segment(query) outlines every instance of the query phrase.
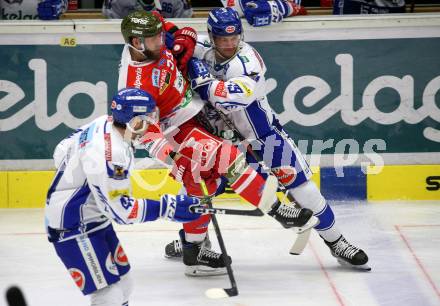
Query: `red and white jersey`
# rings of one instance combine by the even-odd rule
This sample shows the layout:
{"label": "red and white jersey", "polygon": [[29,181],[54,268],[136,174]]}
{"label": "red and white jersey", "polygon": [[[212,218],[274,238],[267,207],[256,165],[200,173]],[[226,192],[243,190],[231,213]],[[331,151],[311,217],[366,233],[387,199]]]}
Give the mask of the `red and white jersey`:
{"label": "red and white jersey", "polygon": [[138,62],[132,61],[129,48],[126,44],[122,54],[119,75],[118,89],[129,87],[141,88],[151,94],[154,98],[160,111],[160,118],[162,129],[165,133],[168,133],[167,129],[177,127],[196,115],[203,108],[203,102],[198,98],[193,97],[192,91],[187,81],[177,67],[177,63],[172,54],[169,50],[165,49],[161,52],[161,57],[155,61],[150,61]]}

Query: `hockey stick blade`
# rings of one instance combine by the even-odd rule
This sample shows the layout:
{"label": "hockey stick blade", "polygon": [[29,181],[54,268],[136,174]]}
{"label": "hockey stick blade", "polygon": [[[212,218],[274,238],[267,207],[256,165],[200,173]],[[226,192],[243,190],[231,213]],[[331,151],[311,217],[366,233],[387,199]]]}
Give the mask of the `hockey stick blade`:
{"label": "hockey stick blade", "polygon": [[227,289],[219,288],[212,288],[205,291],[205,295],[209,298],[214,299],[219,299],[223,298],[236,296],[238,295],[238,291],[237,288],[236,288],[232,287],[234,288],[225,288]]}
{"label": "hockey stick blade", "polygon": [[306,246],[309,239],[311,233],[311,229],[309,229],[307,230],[297,234],[297,237],[290,250],[289,253],[293,255],[299,255],[302,253]]}
{"label": "hockey stick blade", "polygon": [[297,234],[297,237],[290,250],[289,253],[293,255],[300,255],[306,247],[307,243],[309,240],[312,228],[318,224],[320,219],[316,218],[318,217],[312,216],[308,222],[302,227],[298,228],[294,228]]}
{"label": "hockey stick blade", "polygon": [[196,206],[190,206],[190,211],[194,213],[207,214],[214,214],[233,215],[250,216],[254,216],[259,217],[264,215],[264,213],[259,209],[258,208],[253,210],[237,210],[233,209],[213,208],[208,208]]}

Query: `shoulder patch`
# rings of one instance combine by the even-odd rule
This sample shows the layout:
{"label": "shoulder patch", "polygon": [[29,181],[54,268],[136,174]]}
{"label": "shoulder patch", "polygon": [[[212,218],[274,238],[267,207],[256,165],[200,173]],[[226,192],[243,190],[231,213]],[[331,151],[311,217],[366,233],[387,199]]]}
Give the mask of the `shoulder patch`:
{"label": "shoulder patch", "polygon": [[238,55],[242,62],[244,63],[248,63],[249,61],[249,60],[246,56],[242,55],[244,56]]}

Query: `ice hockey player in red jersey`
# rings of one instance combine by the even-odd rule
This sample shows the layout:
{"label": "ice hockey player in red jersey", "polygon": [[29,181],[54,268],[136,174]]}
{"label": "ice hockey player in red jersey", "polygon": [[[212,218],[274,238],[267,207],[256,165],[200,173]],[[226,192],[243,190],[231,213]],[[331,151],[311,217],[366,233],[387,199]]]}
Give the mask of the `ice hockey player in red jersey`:
{"label": "ice hockey player in red jersey", "polygon": [[[179,68],[185,69],[186,64],[191,58],[195,45],[197,36],[195,30],[189,27],[178,29],[171,23],[164,20],[158,14],[142,11],[136,11],[126,16],[121,23],[121,30],[126,44],[122,54],[118,86],[119,88],[130,87],[140,88],[151,94],[156,101],[160,112],[160,128],[147,132],[143,142],[151,157],[165,161],[171,152],[179,152],[174,157],[171,175],[178,181],[182,182],[188,194],[197,197],[204,197],[203,191],[200,186],[200,179],[205,182],[210,196],[214,196],[227,183],[242,197],[248,202],[258,207],[273,217],[285,227],[304,226],[312,216],[311,209],[299,209],[281,204],[276,197],[277,182],[273,176],[266,180],[246,163],[244,155],[235,146],[207,132],[196,119],[204,104],[198,95],[193,96],[191,87]],[[226,274],[225,263],[221,255],[204,247],[203,243],[210,219],[209,215],[205,215],[196,221],[184,224],[183,245],[183,261],[186,266],[186,274],[192,276]]]}

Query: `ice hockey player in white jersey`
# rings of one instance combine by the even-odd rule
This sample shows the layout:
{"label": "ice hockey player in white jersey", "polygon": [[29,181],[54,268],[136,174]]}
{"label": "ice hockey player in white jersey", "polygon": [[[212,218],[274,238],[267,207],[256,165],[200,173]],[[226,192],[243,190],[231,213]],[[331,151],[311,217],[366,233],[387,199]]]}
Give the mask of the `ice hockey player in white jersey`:
{"label": "ice hockey player in white jersey", "polygon": [[189,0],[104,0],[102,11],[104,16],[113,19],[119,19],[123,18],[132,12],[140,10],[151,11],[159,11],[162,16],[166,18],[191,18],[193,14],[193,11],[191,6]]}
{"label": "ice hockey player in white jersey", "polygon": [[[208,19],[208,27],[209,39],[199,42],[194,53],[195,58],[191,59],[188,65],[188,69],[193,89],[198,92],[202,99],[209,102],[205,109],[206,116],[210,123],[212,132],[217,133],[220,137],[231,136],[231,127],[226,124],[224,118],[232,125],[251,146],[253,152],[260,157],[296,201],[301,206],[312,210],[320,222],[315,228],[330,250],[340,263],[364,270],[371,270],[367,265],[368,258],[365,252],[349,243],[342,234],[336,225],[336,221],[332,210],[311,178],[312,173],[307,163],[289,135],[285,132],[268,103],[265,91],[265,77],[266,67],[263,60],[259,54],[253,47],[242,40],[243,36],[242,24],[236,11],[230,8],[220,8],[210,11]],[[172,249],[176,243],[170,243],[166,248],[169,257],[179,253]],[[254,157],[248,152],[248,162],[256,164]],[[222,112],[225,116],[220,116],[218,112]]]}
{"label": "ice hockey player in white jersey", "polygon": [[185,222],[196,220],[201,215],[190,212],[189,207],[199,205],[199,199],[186,196],[163,195],[159,201],[131,197],[130,173],[134,164],[133,146],[143,134],[150,123],[158,122],[157,108],[151,95],[140,89],[122,89],[115,95],[111,104],[112,116],[102,116],[82,127],[58,145],[54,155],[55,163],[58,169],[48,191],[45,210],[45,221],[49,241],[54,245],[56,252],[77,285],[84,295],[89,295],[91,306],[128,306],[128,298],[131,291],[130,266],[126,255],[113,229],[111,222],[113,220],[120,224],[127,224],[153,221],[160,218],[172,221]]}

